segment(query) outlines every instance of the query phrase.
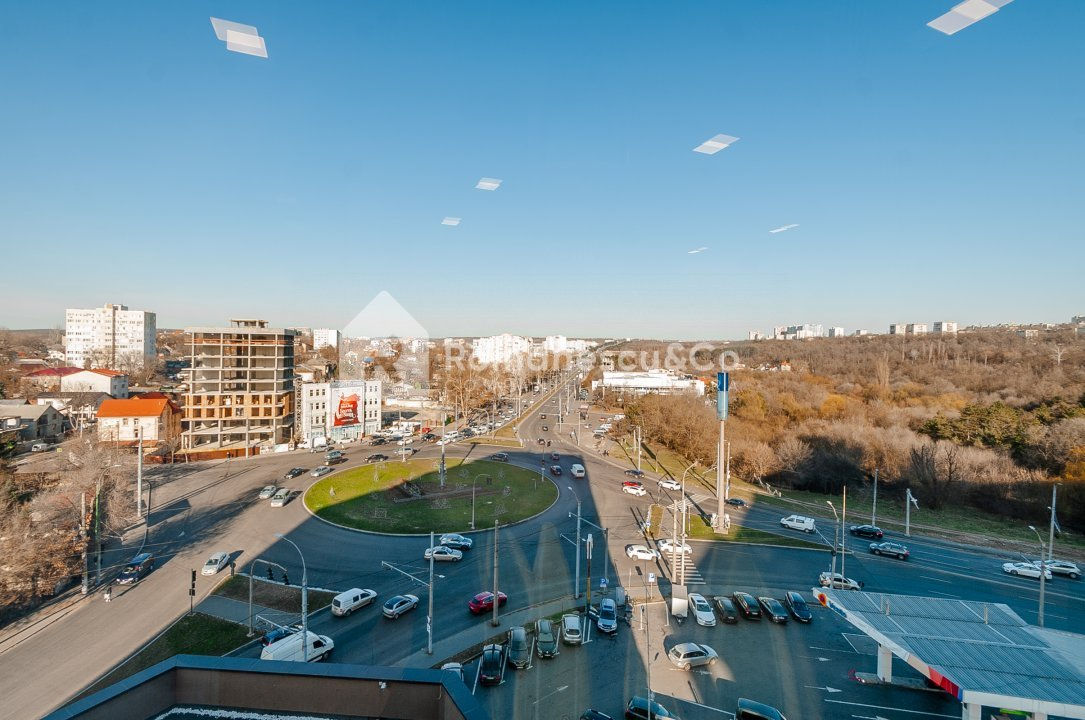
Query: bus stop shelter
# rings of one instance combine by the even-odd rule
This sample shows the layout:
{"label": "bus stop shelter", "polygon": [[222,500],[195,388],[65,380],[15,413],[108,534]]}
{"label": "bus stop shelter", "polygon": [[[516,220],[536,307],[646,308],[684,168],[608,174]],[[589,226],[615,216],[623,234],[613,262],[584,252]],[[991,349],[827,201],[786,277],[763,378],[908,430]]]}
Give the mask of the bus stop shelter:
{"label": "bus stop shelter", "polygon": [[980,720],[983,706],[1029,713],[1034,720],[1061,718],[1085,719],[1085,635],[1049,630],[1027,624],[1006,605],[949,599],[814,588],[811,592],[818,601],[878,643],[877,676],[881,682],[892,683],[892,656],[896,656],[962,703],[962,720]]}

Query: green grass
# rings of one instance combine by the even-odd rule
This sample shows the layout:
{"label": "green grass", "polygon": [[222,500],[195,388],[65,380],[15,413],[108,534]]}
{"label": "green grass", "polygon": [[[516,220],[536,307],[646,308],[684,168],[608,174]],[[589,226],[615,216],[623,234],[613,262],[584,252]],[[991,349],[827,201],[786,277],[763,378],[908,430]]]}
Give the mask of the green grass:
{"label": "green grass", "polygon": [[[297,585],[285,586],[264,581],[259,578],[253,578],[253,603],[259,605],[290,613],[301,613],[301,588]],[[249,579],[245,576],[236,575],[229,578],[214,589],[213,594],[219,595],[247,603],[249,598]],[[330,604],[335,594],[328,592],[308,590],[308,608],[310,612]],[[294,578],[295,583],[301,579]]]}
{"label": "green grass", "polygon": [[510,439],[498,436],[483,436],[470,439],[468,444],[475,445],[522,448],[523,444],[515,438]]}
{"label": "green grass", "polygon": [[688,538],[713,540],[729,542],[754,543],[786,547],[822,549],[827,552],[829,548],[825,545],[812,542],[803,539],[784,536],[739,525],[733,521],[729,534],[718,534],[699,516],[691,516]]}
{"label": "green grass", "polygon": [[245,626],[196,612],[183,617],[156,639],[113,672],[102,677],[84,691],[81,696],[90,694],[178,654],[186,654],[220,656],[235,649],[248,642],[247,630]]}
{"label": "green grass", "polygon": [[[496,510],[500,509],[499,520],[504,524],[515,522],[537,514],[551,505],[557,497],[557,487],[537,472],[499,462],[487,461],[464,462],[450,458],[446,460],[447,482],[444,490],[440,490],[436,460],[413,460],[406,463],[390,462],[348,470],[328,476],[314,484],[304,495],[306,506],[319,517],[356,529],[390,533],[412,533],[465,531],[470,529],[472,510],[471,487],[476,478],[475,523],[477,528],[493,527]],[[397,502],[393,501],[408,496],[400,489],[409,480],[423,490],[423,499]],[[456,495],[432,498],[427,496],[459,489]]]}

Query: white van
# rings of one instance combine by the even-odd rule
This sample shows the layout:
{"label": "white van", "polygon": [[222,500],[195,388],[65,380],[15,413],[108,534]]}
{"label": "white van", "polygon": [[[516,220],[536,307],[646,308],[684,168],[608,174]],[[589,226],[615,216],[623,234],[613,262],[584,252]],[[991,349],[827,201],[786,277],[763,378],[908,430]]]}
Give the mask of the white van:
{"label": "white van", "polygon": [[570,473],[572,477],[577,478],[581,478],[585,477],[586,472],[584,466],[580,464],[573,464],[570,468]]}
{"label": "white van", "polygon": [[815,520],[809,517],[793,514],[780,520],[781,526],[795,530],[800,530],[809,533],[815,532]]}
{"label": "white van", "polygon": [[350,614],[354,611],[369,604],[376,598],[377,594],[374,590],[354,588],[343,592],[334,597],[331,604],[331,611],[334,616],[346,616]]}
{"label": "white van", "polygon": [[[260,656],[262,660],[297,661],[304,661],[304,651],[302,642],[303,632],[296,632],[263,648]],[[308,649],[308,660],[312,662],[323,660],[330,655],[334,647],[333,641],[328,637],[309,632],[306,634]]]}

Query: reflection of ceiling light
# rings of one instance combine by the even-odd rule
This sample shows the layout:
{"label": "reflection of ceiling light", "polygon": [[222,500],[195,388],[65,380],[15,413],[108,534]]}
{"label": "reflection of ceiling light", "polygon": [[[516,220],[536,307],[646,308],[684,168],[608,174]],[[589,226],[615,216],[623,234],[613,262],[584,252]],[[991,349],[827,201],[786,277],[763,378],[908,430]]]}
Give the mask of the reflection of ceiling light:
{"label": "reflection of ceiling light", "polygon": [[711,138],[692,150],[696,152],[707,154],[714,154],[727,147],[738,140],[739,138],[723,134],[719,134]]}
{"label": "reflection of ceiling light", "polygon": [[769,232],[774,234],[786,231],[795,228],[799,226],[798,224],[791,224],[783,226],[770,230]]}
{"label": "reflection of ceiling light", "polygon": [[268,57],[264,40],[258,33],[257,27],[251,26],[211,17],[211,21],[217,38],[225,43],[229,51],[252,55],[264,58]]}
{"label": "reflection of ceiling light", "polygon": [[951,35],[993,14],[1013,0],[967,0],[953,7],[950,11],[927,23],[928,26],[945,34]]}
{"label": "reflection of ceiling light", "polygon": [[445,217],[442,221],[442,225],[453,226],[457,226],[461,223],[461,218],[457,217]]}
{"label": "reflection of ceiling light", "polygon": [[478,182],[475,187],[477,189],[492,191],[500,187],[502,180],[498,179],[483,177]]}

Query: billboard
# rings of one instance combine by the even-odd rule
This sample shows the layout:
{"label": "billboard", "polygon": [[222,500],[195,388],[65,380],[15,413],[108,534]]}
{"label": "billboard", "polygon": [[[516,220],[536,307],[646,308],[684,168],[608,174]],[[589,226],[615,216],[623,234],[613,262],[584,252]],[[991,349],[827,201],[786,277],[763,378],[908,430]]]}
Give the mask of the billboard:
{"label": "billboard", "polygon": [[364,382],[356,381],[354,382],[332,382],[330,389],[329,408],[332,412],[332,427],[348,427],[362,424],[364,420]]}

